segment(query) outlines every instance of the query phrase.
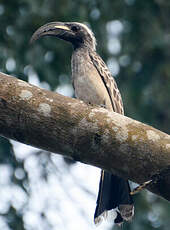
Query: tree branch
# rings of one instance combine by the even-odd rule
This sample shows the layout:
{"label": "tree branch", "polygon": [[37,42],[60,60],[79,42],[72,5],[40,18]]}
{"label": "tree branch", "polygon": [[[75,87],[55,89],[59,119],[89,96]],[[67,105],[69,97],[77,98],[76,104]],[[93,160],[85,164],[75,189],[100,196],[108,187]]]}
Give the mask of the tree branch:
{"label": "tree branch", "polygon": [[170,201],[170,136],[152,127],[119,114],[110,112],[104,108],[88,105],[81,101],[63,96],[56,93],[44,90],[5,74],[0,73],[0,135],[30,145],[52,152],[64,155],[76,160],[105,169],[125,178],[127,178],[137,183],[142,183],[145,181],[156,178],[155,183],[148,187],[149,190],[163,197]]}

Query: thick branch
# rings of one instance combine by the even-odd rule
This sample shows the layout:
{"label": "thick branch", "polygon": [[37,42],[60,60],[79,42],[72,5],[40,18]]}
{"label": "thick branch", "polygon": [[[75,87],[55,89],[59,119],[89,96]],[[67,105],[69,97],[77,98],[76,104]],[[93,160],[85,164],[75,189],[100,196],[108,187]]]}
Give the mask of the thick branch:
{"label": "thick branch", "polygon": [[141,123],[119,114],[110,112],[103,108],[90,106],[81,101],[63,96],[56,93],[44,90],[10,76],[0,73],[0,135],[49,151],[67,156],[79,161],[105,169],[130,180],[139,183],[149,180],[155,175],[159,176],[159,181],[148,188],[153,192],[160,195],[170,201],[170,136],[147,125]]}

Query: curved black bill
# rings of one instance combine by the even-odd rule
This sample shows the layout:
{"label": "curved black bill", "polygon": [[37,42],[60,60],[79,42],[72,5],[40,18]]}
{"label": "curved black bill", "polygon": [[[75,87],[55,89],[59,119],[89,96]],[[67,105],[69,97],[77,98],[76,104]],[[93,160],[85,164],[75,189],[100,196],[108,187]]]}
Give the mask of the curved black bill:
{"label": "curved black bill", "polygon": [[68,26],[61,22],[51,22],[49,23],[48,23],[42,26],[35,31],[30,40],[30,43],[32,43],[40,38],[44,36],[57,36],[59,37],[63,35],[66,31],[70,31],[70,28]]}

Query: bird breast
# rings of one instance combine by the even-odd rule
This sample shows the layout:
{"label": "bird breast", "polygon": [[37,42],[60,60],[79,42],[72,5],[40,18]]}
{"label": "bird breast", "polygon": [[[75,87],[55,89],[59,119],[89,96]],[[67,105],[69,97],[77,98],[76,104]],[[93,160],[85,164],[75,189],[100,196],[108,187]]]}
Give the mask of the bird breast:
{"label": "bird breast", "polygon": [[102,105],[106,107],[107,109],[111,109],[112,111],[112,107],[109,95],[100,75],[93,64],[88,53],[89,52],[85,52],[75,51],[74,52],[72,56],[72,79],[75,91],[75,94],[77,98],[91,104]]}

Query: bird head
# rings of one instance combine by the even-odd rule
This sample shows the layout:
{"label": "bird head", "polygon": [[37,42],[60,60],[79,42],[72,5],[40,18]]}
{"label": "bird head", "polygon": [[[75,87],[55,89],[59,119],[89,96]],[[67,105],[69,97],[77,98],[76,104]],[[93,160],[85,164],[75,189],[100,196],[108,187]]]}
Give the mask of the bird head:
{"label": "bird head", "polygon": [[85,24],[74,22],[64,22],[66,23],[60,22],[51,22],[42,26],[36,30],[32,36],[31,41],[31,43],[40,38],[44,36],[54,36],[56,37],[72,43],[73,47],[76,48],[83,47],[87,47],[94,50],[96,49],[96,40],[93,33]]}

